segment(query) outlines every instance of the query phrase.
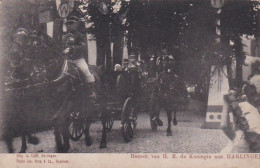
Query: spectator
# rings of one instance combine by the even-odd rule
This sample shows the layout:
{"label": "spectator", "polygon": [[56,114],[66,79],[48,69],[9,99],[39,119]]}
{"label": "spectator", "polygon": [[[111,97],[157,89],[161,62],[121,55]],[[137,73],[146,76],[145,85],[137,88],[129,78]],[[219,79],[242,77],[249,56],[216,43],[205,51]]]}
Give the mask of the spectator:
{"label": "spectator", "polygon": [[252,76],[249,80],[250,83],[255,85],[257,93],[258,93],[259,96],[260,92],[260,61],[255,62],[252,66],[252,73],[251,77]]}

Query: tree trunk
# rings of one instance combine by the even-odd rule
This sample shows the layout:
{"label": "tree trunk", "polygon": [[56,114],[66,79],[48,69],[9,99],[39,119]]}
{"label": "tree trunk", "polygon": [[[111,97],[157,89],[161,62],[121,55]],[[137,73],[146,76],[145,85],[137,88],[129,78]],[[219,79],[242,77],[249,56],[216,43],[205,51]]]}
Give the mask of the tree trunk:
{"label": "tree trunk", "polygon": [[205,79],[204,88],[203,101],[205,104],[205,105],[204,111],[206,114],[207,110],[208,99],[210,86],[211,76],[211,66],[209,66],[208,69],[208,73],[206,78]]}
{"label": "tree trunk", "polygon": [[118,32],[118,34],[116,38],[114,38],[113,53],[113,67],[117,64],[118,64],[122,65],[123,51],[124,43],[124,39],[123,32]]}
{"label": "tree trunk", "polygon": [[242,73],[242,66],[244,61],[245,55],[245,53],[243,51],[243,46],[241,38],[240,38],[238,34],[236,38],[235,36],[234,43],[235,43],[234,45],[236,60],[236,72],[235,83],[235,87],[240,88],[241,88],[242,84],[243,84]]}

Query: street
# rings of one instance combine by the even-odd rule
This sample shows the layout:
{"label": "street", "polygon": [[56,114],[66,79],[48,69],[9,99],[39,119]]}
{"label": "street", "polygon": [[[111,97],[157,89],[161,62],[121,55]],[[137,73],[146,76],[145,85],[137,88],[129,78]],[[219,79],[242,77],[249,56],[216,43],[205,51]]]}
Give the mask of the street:
{"label": "street", "polygon": [[[97,122],[91,125],[90,131],[93,141],[92,146],[88,147],[85,144],[84,134],[80,140],[75,142],[71,141],[71,146],[70,153],[219,153],[224,148],[227,143],[228,139],[221,130],[213,129],[201,129],[201,126],[205,120],[205,116],[198,113],[199,112],[183,111],[177,113],[178,126],[172,126],[173,137],[166,137],[167,119],[166,113],[162,110],[161,117],[164,123],[163,127],[158,127],[157,132],[152,132],[149,119],[149,115],[145,113],[138,114],[136,134],[134,138],[130,143],[125,143],[121,135],[120,128],[120,121],[115,121],[112,129],[108,134],[107,140],[108,142],[108,147],[104,149],[99,149],[99,144],[101,139],[102,127],[101,122]],[[53,130],[41,132],[36,134],[40,140],[40,144],[36,145],[28,144],[27,153],[36,153],[40,152],[47,153],[55,153],[55,142]],[[14,143],[15,152],[19,152],[21,145],[21,138],[15,138]],[[0,153],[6,153],[7,151],[4,141],[0,141]]]}

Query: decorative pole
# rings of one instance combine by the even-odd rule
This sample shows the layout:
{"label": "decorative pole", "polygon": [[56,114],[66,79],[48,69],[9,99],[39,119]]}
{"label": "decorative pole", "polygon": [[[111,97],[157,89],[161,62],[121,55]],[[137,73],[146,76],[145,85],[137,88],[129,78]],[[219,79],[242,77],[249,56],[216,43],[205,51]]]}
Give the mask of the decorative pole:
{"label": "decorative pole", "polygon": [[220,44],[221,40],[221,32],[220,28],[221,22],[220,18],[222,10],[220,9],[222,8],[218,8],[216,14],[216,33],[217,37],[216,40],[217,44]]}
{"label": "decorative pole", "polygon": [[[209,87],[209,93],[207,106],[206,121],[201,128],[205,128],[214,129],[220,128],[220,124],[222,117],[223,103],[223,92],[227,92],[229,89],[229,85],[227,75],[227,66],[225,65],[221,66],[217,65],[212,65],[211,68],[211,80],[210,78],[211,83]],[[224,0],[211,0],[211,3],[212,7],[216,8],[216,35],[217,35],[216,39],[216,43],[217,45],[221,45],[221,32],[220,28],[221,22],[220,18],[221,14],[221,9],[224,3]]]}
{"label": "decorative pole", "polygon": [[256,37],[257,43],[257,55],[255,56],[260,57],[260,30],[259,32],[260,28],[260,2],[258,2],[258,4],[256,8],[258,9],[256,9],[257,11],[257,31],[258,29]]}

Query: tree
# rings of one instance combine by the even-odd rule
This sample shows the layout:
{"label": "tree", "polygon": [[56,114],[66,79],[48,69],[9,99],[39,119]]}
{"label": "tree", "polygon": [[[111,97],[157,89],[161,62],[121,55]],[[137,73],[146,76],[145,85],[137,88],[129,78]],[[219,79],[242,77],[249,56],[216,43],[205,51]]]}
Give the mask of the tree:
{"label": "tree", "polygon": [[240,88],[242,84],[242,65],[244,62],[245,56],[241,39],[241,36],[246,35],[246,36],[250,35],[256,37],[257,29],[257,12],[256,7],[259,3],[252,1],[247,1],[237,0],[239,1],[234,1],[228,2],[224,5],[221,18],[222,23],[221,30],[223,37],[223,41],[228,44],[229,44],[230,41],[234,42],[233,46],[232,47],[235,54],[236,62],[236,76],[235,83],[231,86],[235,87]]}

